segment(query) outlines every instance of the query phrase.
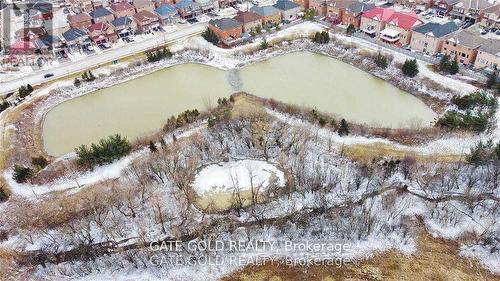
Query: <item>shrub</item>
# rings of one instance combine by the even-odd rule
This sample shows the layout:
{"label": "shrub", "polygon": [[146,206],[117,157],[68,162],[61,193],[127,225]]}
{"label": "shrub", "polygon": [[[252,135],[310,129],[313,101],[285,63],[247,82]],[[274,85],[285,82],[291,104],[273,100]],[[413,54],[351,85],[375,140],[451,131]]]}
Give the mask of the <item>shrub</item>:
{"label": "shrub", "polygon": [[74,81],[74,85],[75,87],[79,87],[81,85],[81,81],[77,78],[75,78]]}
{"label": "shrub", "polygon": [[402,70],[403,74],[409,77],[414,77],[419,73],[418,66],[416,59],[406,59],[404,65],[403,63]]}
{"label": "shrub", "polygon": [[168,48],[165,47],[157,50],[147,51],[146,50],[145,54],[148,62],[154,62],[159,61],[165,58],[169,58],[172,57],[172,54]]}
{"label": "shrub", "polygon": [[379,52],[376,58],[375,57],[375,62],[377,66],[383,69],[386,69],[388,65],[388,63],[387,58],[380,53]]}
{"label": "shrub", "polygon": [[16,164],[14,168],[14,172],[13,177],[14,180],[19,183],[23,183],[25,182],[33,176],[33,172],[31,168],[22,166]]}
{"label": "shrub", "polygon": [[94,81],[96,78],[93,73],[89,70],[90,71],[84,72],[81,76],[81,77],[84,81],[89,82]]}
{"label": "shrub", "polygon": [[354,33],[355,31],[355,26],[353,24],[349,24],[346,30],[346,34],[350,35]]}
{"label": "shrub", "polygon": [[34,89],[33,88],[30,84],[25,85],[27,86],[21,86],[18,91],[21,98],[24,98],[33,92]]}
{"label": "shrub", "polygon": [[131,149],[130,145],[127,139],[122,137],[118,135],[111,136],[106,139],[102,139],[96,144],[92,143],[90,147],[83,145],[75,149],[77,156],[77,164],[81,166],[86,166],[92,168],[97,165],[101,165],[112,162],[117,159],[121,158],[129,153]]}
{"label": "shrub", "polygon": [[32,160],[32,165],[41,169],[45,168],[48,164],[48,160],[44,157],[42,156],[38,156],[40,157],[33,157]]}
{"label": "shrub", "polygon": [[497,107],[497,102],[496,98],[492,96],[488,96],[485,92],[476,92],[460,97],[453,97],[451,101],[460,109],[463,110],[468,109],[472,109],[476,107]]}
{"label": "shrub", "polygon": [[477,115],[473,115],[469,112],[465,114],[454,111],[449,111],[437,121],[436,125],[447,128],[452,129],[470,129],[479,132],[485,131],[488,127],[489,121],[489,114],[481,113]]}
{"label": "shrub", "polygon": [[480,165],[485,164],[492,161],[496,161],[500,160],[500,143],[494,144],[492,140],[485,142],[479,141],[475,146],[471,148],[470,152],[466,156],[466,160],[470,163],[476,165]]}
{"label": "shrub", "polygon": [[321,44],[325,44],[329,43],[330,39],[329,34],[327,31],[323,31],[321,32],[316,32],[314,37],[312,40],[313,42]]}
{"label": "shrub", "polygon": [[263,38],[263,39],[260,44],[260,49],[263,50],[267,49],[270,46],[266,39],[267,38]]}
{"label": "shrub", "polygon": [[455,60],[451,61],[448,55],[444,55],[441,59],[438,67],[440,71],[446,72],[451,74],[455,74],[458,73],[459,69],[459,65],[455,58]]}

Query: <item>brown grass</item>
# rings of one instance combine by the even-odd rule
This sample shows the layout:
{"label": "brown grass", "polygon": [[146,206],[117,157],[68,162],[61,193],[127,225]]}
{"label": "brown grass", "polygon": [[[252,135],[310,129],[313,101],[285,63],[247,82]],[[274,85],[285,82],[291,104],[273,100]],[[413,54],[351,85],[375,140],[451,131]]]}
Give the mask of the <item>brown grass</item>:
{"label": "brown grass", "polygon": [[249,266],[222,279],[226,281],[239,280],[313,280],[417,280],[500,280],[500,276],[494,274],[481,267],[477,262],[458,256],[458,243],[447,240],[433,238],[423,233],[418,240],[419,249],[414,256],[406,256],[398,252],[392,251],[375,255],[374,257],[356,264],[345,265],[340,267],[334,266],[319,266],[303,267],[267,264],[260,266]]}

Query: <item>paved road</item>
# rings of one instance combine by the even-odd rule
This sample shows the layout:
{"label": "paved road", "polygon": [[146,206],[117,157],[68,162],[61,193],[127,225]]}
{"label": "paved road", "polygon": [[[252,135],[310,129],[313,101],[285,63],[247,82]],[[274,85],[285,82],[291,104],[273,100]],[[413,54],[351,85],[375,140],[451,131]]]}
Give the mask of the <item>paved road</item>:
{"label": "paved road", "polygon": [[[107,50],[100,54],[94,54],[82,60],[74,61],[63,63],[56,67],[46,70],[40,70],[12,80],[0,83],[0,96],[14,91],[23,85],[29,84],[34,85],[63,77],[73,73],[83,71],[87,69],[129,56],[133,54],[142,52],[149,49],[185,38],[199,34],[205,30],[207,25],[204,23],[199,23],[184,27],[179,30],[172,33],[162,33],[158,36],[141,41],[133,42],[119,48]],[[46,79],[43,76],[48,73],[54,73],[53,77]]]}

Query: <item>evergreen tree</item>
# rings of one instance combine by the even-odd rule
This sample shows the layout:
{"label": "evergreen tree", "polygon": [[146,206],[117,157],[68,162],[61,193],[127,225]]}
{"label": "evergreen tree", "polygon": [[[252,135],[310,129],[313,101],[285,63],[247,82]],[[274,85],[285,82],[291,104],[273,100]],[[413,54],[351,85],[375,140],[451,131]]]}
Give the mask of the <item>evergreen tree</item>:
{"label": "evergreen tree", "polygon": [[388,62],[386,57],[384,56],[379,52],[376,58],[375,57],[375,62],[377,66],[383,69],[386,69],[388,65]]}
{"label": "evergreen tree", "polygon": [[355,32],[355,26],[353,24],[349,24],[346,30],[346,34],[351,35]]}
{"label": "evergreen tree", "polygon": [[74,86],[78,87],[82,84],[81,83],[80,79],[76,78],[74,80]]}
{"label": "evergreen tree", "polygon": [[202,33],[202,37],[209,42],[215,45],[217,45],[219,42],[219,40],[215,33],[209,28],[208,28]]}
{"label": "evergreen tree", "polygon": [[347,121],[344,119],[342,119],[340,125],[339,130],[338,128],[338,133],[341,137],[342,136],[346,135],[345,136],[349,135],[349,129]]}
{"label": "evergreen tree", "polygon": [[32,160],[32,165],[41,169],[45,168],[48,164],[48,160],[44,157],[42,156],[38,156],[40,157],[33,157]]}
{"label": "evergreen tree", "polygon": [[409,77],[414,77],[419,73],[418,66],[416,59],[406,59],[404,65],[403,63],[402,70],[403,74]]}
{"label": "evergreen tree", "polygon": [[448,72],[451,74],[455,74],[459,72],[459,66],[457,61],[455,60],[452,62],[451,62]]}
{"label": "evergreen tree", "polygon": [[14,167],[14,171],[13,178],[16,182],[21,183],[25,182],[33,176],[33,172],[31,168],[22,166],[16,164]]}
{"label": "evergreen tree", "polygon": [[33,87],[29,84],[27,84],[27,91],[30,93],[34,91]]}
{"label": "evergreen tree", "polygon": [[262,42],[260,44],[260,48],[261,50],[265,50],[265,49],[269,48],[269,44],[266,39],[267,38],[263,38]]}
{"label": "evergreen tree", "polygon": [[441,59],[439,65],[439,70],[442,71],[447,71],[449,69],[450,65],[450,60],[448,55],[444,55]]}

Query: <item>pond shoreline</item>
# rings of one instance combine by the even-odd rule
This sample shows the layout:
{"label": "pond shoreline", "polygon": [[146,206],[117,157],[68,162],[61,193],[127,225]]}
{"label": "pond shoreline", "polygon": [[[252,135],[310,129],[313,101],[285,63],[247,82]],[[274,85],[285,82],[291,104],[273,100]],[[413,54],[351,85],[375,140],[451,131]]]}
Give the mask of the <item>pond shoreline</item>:
{"label": "pond shoreline", "polygon": [[[238,52],[230,53],[230,61],[225,61],[223,55],[215,53],[209,50],[197,49],[184,49],[175,53],[173,57],[156,63],[146,63],[142,60],[136,61],[106,75],[100,75],[96,81],[84,83],[79,87],[67,86],[51,91],[47,94],[33,97],[25,106],[32,116],[27,122],[15,122],[14,124],[18,131],[32,131],[29,141],[20,143],[25,143],[29,146],[23,152],[13,151],[18,155],[14,158],[16,163],[29,161],[31,157],[41,155],[52,158],[45,151],[42,137],[43,123],[48,112],[61,103],[90,93],[94,91],[128,81],[176,65],[190,63],[197,63],[223,70],[238,69],[247,65],[256,63],[287,54],[304,51],[322,54],[352,65],[385,81],[417,97],[438,114],[444,112],[447,102],[423,91],[419,91],[421,82],[416,82],[412,84],[396,83],[400,73],[395,73],[394,69],[384,70],[373,68],[373,62],[366,57],[356,53],[356,49],[349,49],[340,44],[331,43],[326,45],[313,44],[309,39],[299,39],[291,41],[283,41],[266,50],[253,51],[248,54]],[[220,64],[221,56],[224,63]],[[12,143],[18,143],[15,139]],[[124,79],[116,79],[120,77]]]}

